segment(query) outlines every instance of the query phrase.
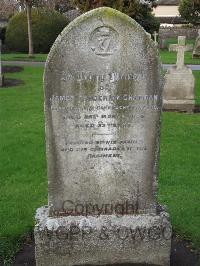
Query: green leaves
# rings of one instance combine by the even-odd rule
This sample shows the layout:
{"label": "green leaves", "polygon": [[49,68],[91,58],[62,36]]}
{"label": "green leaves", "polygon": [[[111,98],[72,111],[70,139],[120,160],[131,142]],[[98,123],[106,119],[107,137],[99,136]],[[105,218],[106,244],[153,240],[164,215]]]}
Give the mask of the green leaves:
{"label": "green leaves", "polygon": [[179,7],[179,11],[182,18],[183,18],[194,25],[199,24],[200,24],[200,0],[182,0]]}

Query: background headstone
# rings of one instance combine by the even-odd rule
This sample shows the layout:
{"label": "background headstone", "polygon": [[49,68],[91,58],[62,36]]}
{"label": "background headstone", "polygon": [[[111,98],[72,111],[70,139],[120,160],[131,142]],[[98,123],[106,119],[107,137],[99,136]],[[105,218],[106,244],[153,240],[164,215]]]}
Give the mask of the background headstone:
{"label": "background headstone", "polygon": [[115,10],[108,8],[99,8],[82,15],[65,28],[54,44],[47,59],[45,70],[45,101],[46,133],[49,188],[49,207],[38,209],[36,218],[37,222],[35,230],[36,252],[37,265],[71,265],[129,263],[144,263],[160,265],[169,265],[171,236],[171,227],[168,214],[163,211],[159,212],[156,197],[157,180],[159,161],[159,151],[160,117],[162,105],[162,86],[161,67],[156,46],[149,35],[131,18]]}
{"label": "background headstone", "polygon": [[4,86],[3,85],[3,80],[2,67],[1,54],[2,46],[2,42],[0,38],[0,87]]}
{"label": "background headstone", "polygon": [[160,49],[166,49],[167,47],[166,39],[160,39],[159,37],[159,45]]}
{"label": "background headstone", "polygon": [[155,44],[157,45],[158,43],[157,36],[158,38],[158,33],[155,31],[153,34]]}
{"label": "background headstone", "polygon": [[198,30],[198,37],[196,39],[193,52],[193,58],[200,58],[200,30]]}
{"label": "background headstone", "polygon": [[164,110],[172,110],[192,112],[194,110],[195,104],[194,86],[195,81],[194,77],[190,68],[184,65],[184,54],[187,49],[185,45],[185,36],[178,36],[178,45],[176,45],[177,59],[176,66],[172,66],[167,72],[165,76],[164,95]]}
{"label": "background headstone", "polygon": [[186,36],[178,36],[178,44],[170,44],[169,47],[169,52],[175,51],[179,51],[181,46],[185,47],[184,48],[185,53],[187,51],[193,51],[193,46],[194,48],[193,44],[187,44],[186,46]]}

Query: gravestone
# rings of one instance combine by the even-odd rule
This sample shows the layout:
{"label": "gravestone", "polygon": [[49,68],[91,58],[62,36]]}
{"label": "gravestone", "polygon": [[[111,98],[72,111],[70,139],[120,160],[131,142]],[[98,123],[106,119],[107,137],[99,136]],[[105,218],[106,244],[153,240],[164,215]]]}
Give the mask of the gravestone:
{"label": "gravestone", "polygon": [[193,53],[193,58],[200,58],[200,30],[198,30],[198,36],[195,42]]}
{"label": "gravestone", "polygon": [[134,20],[122,13],[107,7],[103,7],[91,11],[80,16],[68,25],[54,43],[47,60],[44,74],[45,100],[46,134],[49,189],[48,206],[37,209],[35,233],[36,253],[37,265],[111,265],[117,263],[144,263],[159,265],[169,265],[171,241],[171,226],[168,215],[164,209],[157,204],[156,197],[159,155],[160,118],[162,106],[162,94],[163,80],[160,72],[161,68],[157,48],[149,35]]}
{"label": "gravestone", "polygon": [[185,36],[178,36],[178,45],[176,46],[177,56],[177,60],[176,65],[171,67],[167,72],[165,76],[165,81],[163,97],[164,95],[164,110],[171,110],[187,112],[193,112],[195,107],[195,97],[194,90],[195,80],[191,70],[188,66],[184,65],[184,54],[186,50],[185,41]]}
{"label": "gravestone", "polygon": [[158,35],[158,34],[155,30],[153,34],[154,38],[154,41],[157,46],[158,43],[157,39]]}
{"label": "gravestone", "polygon": [[159,39],[159,48],[162,49],[166,49],[167,47],[166,39]]}
{"label": "gravestone", "polygon": [[193,51],[193,44],[187,44],[187,45],[185,44],[186,38],[186,36],[179,36],[178,39],[178,44],[170,44],[169,47],[169,52],[175,51],[179,51],[180,45],[184,46],[184,50],[185,52],[188,51]]}
{"label": "gravestone", "polygon": [[2,46],[2,42],[0,38],[0,87],[4,86],[3,85],[3,80],[2,67],[1,54]]}

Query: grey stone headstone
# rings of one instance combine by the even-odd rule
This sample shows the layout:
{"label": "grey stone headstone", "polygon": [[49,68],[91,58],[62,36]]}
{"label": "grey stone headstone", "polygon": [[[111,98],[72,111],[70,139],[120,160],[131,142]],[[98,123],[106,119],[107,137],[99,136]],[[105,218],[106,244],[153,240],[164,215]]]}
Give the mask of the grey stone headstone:
{"label": "grey stone headstone", "polygon": [[188,48],[185,44],[186,36],[178,36],[178,44],[171,46],[171,50],[177,51],[177,59],[176,66],[172,66],[167,72],[165,76],[164,95],[163,93],[164,99],[164,110],[173,110],[180,111],[193,112],[195,105],[195,100],[194,89],[195,81],[194,77],[190,68],[184,65],[184,55]]}
{"label": "grey stone headstone", "polygon": [[[37,222],[35,232],[37,265],[63,265],[108,264],[129,262],[146,263],[154,263],[160,265],[168,265],[169,261],[171,229],[167,213],[158,214],[156,196],[159,154],[160,118],[162,106],[162,85],[161,68],[157,48],[150,36],[131,18],[115,10],[108,8],[99,8],[85,14],[73,21],[58,37],[51,50],[46,63],[44,79],[47,153],[49,188],[49,205],[47,209],[40,209],[37,213]],[[125,227],[135,229],[139,227],[156,234],[155,227],[159,227],[160,233],[166,226],[170,236],[164,240],[163,235],[158,238],[141,241],[131,241],[131,236],[126,244],[122,244],[122,240],[117,240],[114,232],[108,240],[99,238],[102,228],[109,228],[109,233]],[[71,239],[65,231],[70,230],[70,225],[76,225],[77,236],[76,240]],[[84,226],[91,228],[87,240],[81,240],[80,236]],[[62,241],[55,236],[59,231],[62,227]],[[64,250],[61,257],[58,252],[60,245]],[[52,236],[51,240],[46,234],[47,230]],[[128,207],[125,211],[122,205]],[[137,248],[133,247],[137,242]]]}
{"label": "grey stone headstone", "polygon": [[162,49],[166,49],[167,47],[166,39],[160,39],[159,42],[159,48]]}
{"label": "grey stone headstone", "polygon": [[157,173],[156,167],[158,146],[160,113],[161,106],[162,84],[160,76],[160,65],[156,47],[143,29],[133,21],[122,15],[109,18],[109,9],[100,9],[95,16],[90,13],[82,17],[69,27],[65,29],[55,43],[50,53],[46,64],[45,75],[45,105],[49,186],[49,203],[53,211],[62,212],[63,202],[69,199],[75,203],[88,203],[99,204],[111,202],[115,203],[128,200],[136,204],[140,213],[151,211],[155,212],[155,180]]}
{"label": "grey stone headstone", "polygon": [[159,35],[155,30],[153,34],[154,40],[154,42],[157,46],[158,42],[157,38]]}
{"label": "grey stone headstone", "polygon": [[200,29],[198,32],[198,37],[196,39],[193,52],[193,58],[200,58]]}

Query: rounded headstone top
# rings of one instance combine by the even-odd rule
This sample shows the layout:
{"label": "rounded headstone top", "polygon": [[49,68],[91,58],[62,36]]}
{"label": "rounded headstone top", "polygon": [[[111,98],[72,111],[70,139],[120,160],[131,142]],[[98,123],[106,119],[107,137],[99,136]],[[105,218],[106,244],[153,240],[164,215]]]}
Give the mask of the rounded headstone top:
{"label": "rounded headstone top", "polygon": [[[83,22],[93,20],[91,24],[95,24],[97,28],[98,27],[101,28],[102,27],[101,31],[106,30],[105,27],[109,24],[113,27],[113,31],[111,28],[110,32],[112,32],[114,36],[114,26],[113,26],[116,22],[117,19],[120,22],[125,26],[133,28],[135,32],[140,33],[142,39],[143,38],[147,40],[148,46],[152,46],[151,47],[157,55],[158,57],[158,52],[157,48],[155,44],[151,38],[151,35],[145,31],[143,27],[140,25],[133,19],[127,15],[117,10],[107,7],[100,7],[83,14],[76,18],[67,26],[64,29],[61,33],[57,38],[51,49],[47,59],[47,63],[49,61],[56,51],[56,47],[62,42],[65,41],[66,37],[71,30],[79,27],[83,27]],[[87,24],[88,32],[91,28],[89,23]],[[120,31],[120,34],[124,35],[124,33]],[[85,28],[82,29],[85,30]],[[119,24],[118,25],[120,28]],[[124,38],[126,37],[125,35]]]}

